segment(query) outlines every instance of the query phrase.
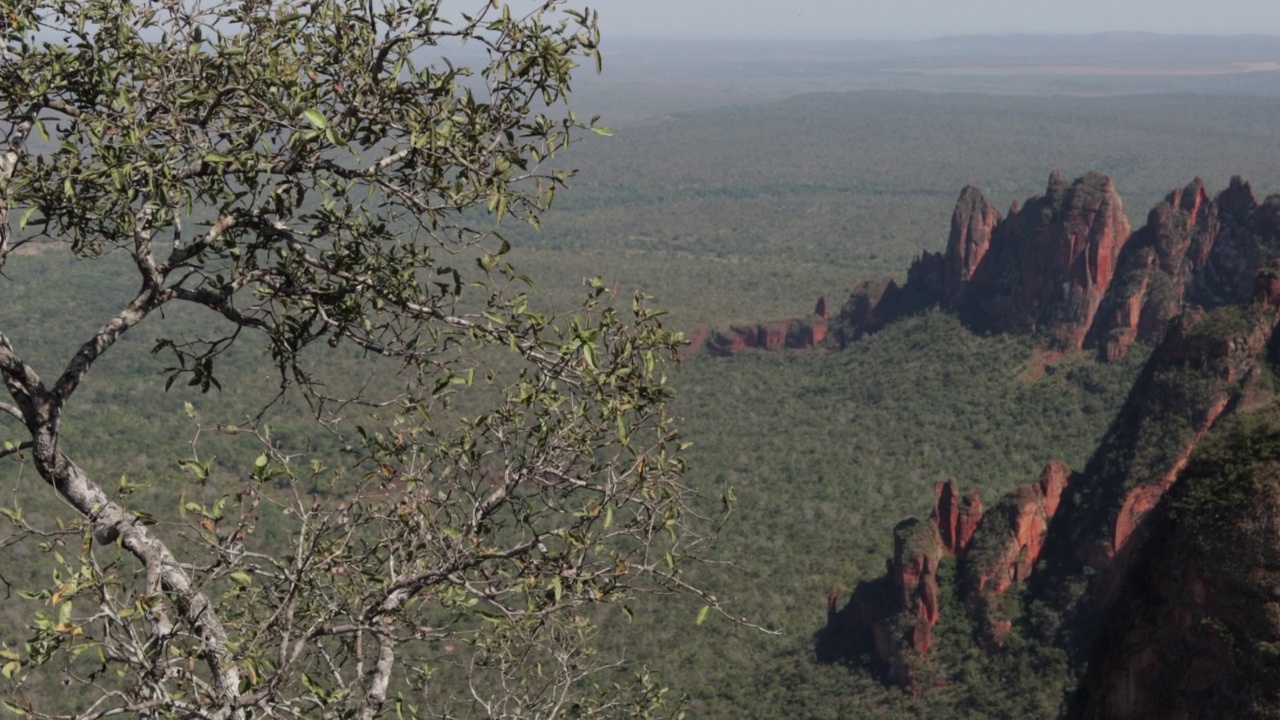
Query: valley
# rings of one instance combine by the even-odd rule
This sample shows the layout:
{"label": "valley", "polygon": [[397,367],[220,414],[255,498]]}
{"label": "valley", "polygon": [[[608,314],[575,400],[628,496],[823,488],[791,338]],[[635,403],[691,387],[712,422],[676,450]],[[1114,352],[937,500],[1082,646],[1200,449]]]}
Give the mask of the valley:
{"label": "valley", "polygon": [[[660,320],[692,341],[669,377],[688,462],[687,483],[713,512],[723,488],[736,498],[708,563],[688,569],[688,581],[715,589],[728,612],[771,631],[761,632],[656,595],[598,608],[602,651],[620,664],[602,683],[649,670],[665,685],[670,708],[698,718],[833,718],[1152,717],[1170,710],[1164,699],[1107,683],[1118,676],[1167,685],[1190,681],[1148,658],[1188,644],[1246,648],[1237,675],[1187,691],[1191,707],[1239,690],[1238,674],[1272,666],[1273,628],[1241,629],[1259,614],[1243,600],[1273,588],[1266,532],[1274,521],[1278,273],[1271,264],[1280,254],[1280,41],[1255,37],[1226,48],[1203,38],[1164,42],[1141,36],[1028,44],[1026,38],[972,38],[850,47],[673,44],[661,53],[623,42],[601,78],[584,78],[575,98],[581,115],[603,114],[614,136],[584,138],[562,161],[580,169],[536,230],[510,221],[497,227],[513,248],[505,257],[536,286],[530,304],[553,313],[582,295],[584,279],[598,277],[622,299],[641,288],[667,313]],[[280,382],[255,364],[264,348],[240,345],[222,360],[228,391],[163,386],[167,358],[152,356],[154,337],[210,332],[204,322],[176,312],[130,331],[75,405],[76,452],[90,472],[142,482],[130,501],[169,510],[235,486],[259,450],[213,429],[253,417]],[[85,268],[54,251],[10,256],[0,290],[0,327],[39,359],[64,357],[87,327],[83,305],[134,291],[118,257]],[[317,430],[303,401],[286,396],[265,414],[278,445],[341,467],[350,432]],[[317,362],[334,384],[403,383],[396,369],[353,351]],[[12,599],[0,640],[16,648],[31,634],[23,622],[43,600]],[[40,549],[29,549],[4,570],[5,584],[48,582]],[[1238,583],[1220,615],[1178,572],[1206,585]],[[198,487],[177,468],[196,451],[211,462],[216,481]],[[9,458],[0,477],[4,495],[34,481],[30,466]],[[1247,546],[1239,576],[1214,567],[1227,542]],[[28,507],[33,522],[52,529],[68,509],[53,501]],[[1141,649],[1115,654],[1094,639],[1128,631]],[[1257,693],[1239,712],[1275,707],[1268,693]],[[1072,695],[1082,682],[1101,706]],[[322,487],[317,496],[340,498],[342,487]],[[181,532],[171,517],[160,532]]]}

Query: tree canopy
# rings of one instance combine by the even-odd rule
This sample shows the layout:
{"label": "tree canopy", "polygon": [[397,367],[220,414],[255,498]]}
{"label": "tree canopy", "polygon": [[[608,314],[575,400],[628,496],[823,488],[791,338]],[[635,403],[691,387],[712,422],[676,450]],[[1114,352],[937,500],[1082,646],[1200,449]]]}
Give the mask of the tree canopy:
{"label": "tree canopy", "polygon": [[[75,686],[74,716],[218,717],[437,715],[533,717],[652,711],[662,691],[642,673],[622,680],[593,654],[594,605],[642,590],[689,593],[722,614],[721,602],[683,581],[680,567],[704,552],[714,527],[692,510],[664,369],[680,342],[640,294],[624,303],[599,280],[589,281],[582,304],[556,317],[541,310],[529,280],[507,261],[500,222],[536,222],[572,174],[551,165],[579,131],[602,130],[564,105],[579,61],[599,62],[597,16],[546,0],[518,12],[504,3],[406,0],[17,0],[3,4],[0,83],[0,270],[16,273],[15,252],[67,252],[78,262],[126,256],[138,291],[82,308],[101,322],[62,363],[38,368],[0,327],[0,373],[10,398],[0,409],[25,436],[2,451],[14,463],[31,466],[80,519],[50,529],[22,514],[21,500],[42,488],[21,486],[3,545],[54,536],[73,556],[49,553],[55,584],[25,592],[50,607],[33,615],[26,647],[0,649],[11,710],[40,717],[68,711],[24,684],[54,666]],[[172,359],[158,382],[218,391],[225,352],[258,336],[282,393],[297,393],[352,460],[340,471],[304,464],[255,420],[221,429],[261,443],[261,456],[210,503],[185,502],[176,512],[128,505],[126,481],[111,488],[76,465],[76,437],[61,432],[62,413],[97,361],[129,331],[171,307],[204,310],[208,322],[156,341],[155,352]],[[347,347],[367,358],[369,382],[330,382],[323,358]],[[196,482],[219,482],[209,460],[197,455],[182,463]],[[309,492],[317,475],[334,477],[329,495]]]}

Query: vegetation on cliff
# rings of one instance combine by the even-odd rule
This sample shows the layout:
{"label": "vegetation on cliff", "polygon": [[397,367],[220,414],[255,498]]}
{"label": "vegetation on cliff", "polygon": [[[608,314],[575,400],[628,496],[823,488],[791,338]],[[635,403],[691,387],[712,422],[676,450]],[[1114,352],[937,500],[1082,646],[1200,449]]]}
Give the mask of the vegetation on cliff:
{"label": "vegetation on cliff", "polygon": [[1280,633],[1275,592],[1280,580],[1274,561],[1279,552],[1275,520],[1280,514],[1280,407],[1274,401],[1231,417],[1206,437],[1151,523],[1150,538],[1126,579],[1101,633],[1109,640],[1095,644],[1090,659],[1090,667],[1073,702],[1070,717],[1084,719],[1230,716],[1241,718],[1273,718],[1280,712]]}

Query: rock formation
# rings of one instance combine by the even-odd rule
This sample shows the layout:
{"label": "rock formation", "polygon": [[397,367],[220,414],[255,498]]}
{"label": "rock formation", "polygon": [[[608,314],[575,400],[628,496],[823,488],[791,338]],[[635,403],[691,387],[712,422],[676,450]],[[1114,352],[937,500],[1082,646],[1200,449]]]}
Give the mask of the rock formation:
{"label": "rock formation", "polygon": [[957,313],[970,325],[980,330],[1039,335],[1050,352],[1092,347],[1108,362],[1123,358],[1135,341],[1156,345],[1185,308],[1210,309],[1247,302],[1260,291],[1280,299],[1280,279],[1270,289],[1256,287],[1258,272],[1280,256],[1280,194],[1259,204],[1249,184],[1237,177],[1214,199],[1198,177],[1151,210],[1144,226],[1131,233],[1119,194],[1110,178],[1091,172],[1069,183],[1054,171],[1043,194],[1015,203],[1004,218],[978,189],[967,185],[957,198],[945,251],[917,254],[901,285],[891,277],[858,283],[835,317],[828,317],[824,298],[812,318],[747,324],[713,332],[695,331],[691,352],[704,347],[713,354],[730,355],[748,348],[768,349],[846,346],[902,317],[936,306]]}
{"label": "rock formation", "polygon": [[961,496],[956,482],[954,478],[944,482],[935,483],[935,508],[930,520],[938,529],[943,546],[951,555],[962,555],[967,548],[982,516],[983,508],[979,494],[974,492]]}
{"label": "rock formation", "polygon": [[1154,720],[1214,717],[1269,718],[1280,715],[1280,610],[1280,570],[1276,564],[1280,548],[1280,408],[1274,404],[1258,411],[1246,412],[1213,432],[1193,455],[1181,477],[1151,521],[1151,536],[1124,582],[1096,643],[1068,717],[1080,720]]}
{"label": "rock formation", "polygon": [[[984,508],[976,494],[962,495],[955,480],[937,484],[930,520],[899,523],[885,577],[859,584],[846,607],[828,597],[828,627],[819,635],[820,657],[872,656],[891,682],[911,686],[947,680],[932,658],[943,613],[958,613],[951,638],[973,638],[992,654],[1008,647],[1011,632],[1057,646],[1085,675],[1069,713],[1078,720],[1280,716],[1280,438],[1280,210],[1280,194],[1259,203],[1249,185],[1237,177],[1215,198],[1198,179],[1169,194],[1137,231],[1130,232],[1112,181],[1091,173],[1069,184],[1054,173],[1044,194],[1015,205],[1003,219],[977,188],[965,187],[957,203],[945,252],[919,254],[901,285],[890,279],[859,285],[829,326],[828,345],[843,346],[906,315],[937,304],[980,330],[1039,334],[1046,353],[1094,347],[1103,360],[1120,360],[1136,342],[1155,346],[1120,412],[1082,472],[1051,462],[1038,478]],[[855,646],[855,653],[836,653],[837,642]]]}
{"label": "rock formation", "polygon": [[[1250,407],[1271,396],[1268,356],[1275,344],[1276,312],[1262,303],[1251,303],[1208,311],[1188,311],[1174,320],[1165,340],[1152,355],[1131,392],[1130,397],[1077,482],[1073,482],[1071,497],[1052,531],[1058,536],[1052,549],[1055,573],[1039,580],[1042,588],[1075,614],[1085,618],[1110,603],[1116,585],[1127,571],[1133,550],[1146,539],[1145,520],[1174,482],[1203,438],[1221,419],[1240,409]],[[1084,596],[1064,590],[1085,574],[1092,578]]]}
{"label": "rock formation", "polygon": [[[1010,613],[1010,604],[1040,602],[1063,624],[1050,628],[1023,628],[1076,649],[1093,637],[1108,614],[1130,606],[1134,586],[1175,594],[1145,597],[1141,618],[1150,618],[1183,606],[1183,615],[1169,616],[1170,630],[1153,619],[1150,627],[1138,624],[1133,645],[1160,648],[1164,642],[1210,642],[1199,628],[1185,624],[1185,617],[1206,617],[1219,606],[1204,600],[1194,588],[1182,587],[1187,576],[1171,570],[1147,580],[1133,580],[1132,570],[1152,539],[1186,521],[1151,520],[1171,512],[1166,499],[1188,474],[1203,473],[1206,442],[1226,419],[1274,402],[1272,359],[1280,356],[1279,310],[1280,267],[1268,266],[1252,282],[1253,299],[1243,304],[1186,312],[1170,321],[1168,336],[1153,353],[1116,420],[1083,471],[1076,473],[1060,463],[1050,463],[1035,482],[1022,486],[984,510],[976,495],[962,496],[954,480],[935,487],[935,508],[928,522],[909,520],[898,526],[885,580],[856,588],[847,611],[829,611],[829,628],[847,638],[872,637],[875,657],[892,681],[909,685],[917,680],[912,670],[929,655],[940,611],[937,599],[948,591],[939,586],[939,566],[949,552],[958,563],[949,592],[961,600],[969,624],[986,650],[996,652],[1016,622],[1029,623],[1024,610]],[[1104,685],[1116,677],[1138,678],[1133,683],[1158,683],[1171,679],[1153,655],[1127,651],[1100,663],[1116,672],[1095,678]],[[1172,717],[1168,706],[1154,701],[1124,713],[1091,709],[1080,717]],[[1270,478],[1280,478],[1280,439],[1266,445]],[[1137,692],[1117,680],[1107,708],[1130,702]],[[1280,531],[1280,512],[1264,516]],[[1027,590],[1010,600],[1010,590],[1019,585]],[[1272,424],[1280,438],[1280,408]],[[1254,555],[1277,551],[1264,543]],[[1266,500],[1280,506],[1280,491]],[[1218,523],[1232,521],[1215,510]],[[1139,562],[1138,574],[1150,570]]]}
{"label": "rock formation", "polygon": [[1054,173],[1043,196],[1033,197],[996,227],[989,251],[970,284],[969,295],[978,322],[1004,332],[1041,333],[1057,348],[1080,348],[1112,279],[1119,254],[1131,234],[1119,195],[1109,177],[1091,173],[1069,184]]}
{"label": "rock formation", "polygon": [[771,351],[820,347],[827,336],[829,319],[825,296],[818,299],[813,314],[806,318],[788,318],[758,323],[735,325],[721,329],[709,329],[703,325],[695,328],[691,334],[689,343],[682,353],[682,357],[687,357],[701,351],[720,356],[731,356],[752,348]]}
{"label": "rock formation", "polygon": [[910,266],[906,283],[900,288],[890,280],[858,286],[837,320],[836,341],[846,343],[880,328],[894,319],[934,304],[962,313],[974,325],[1003,332],[1042,333],[1056,349],[1081,348],[1115,274],[1119,254],[1132,235],[1118,194],[1111,179],[1092,172],[1068,184],[1054,171],[1044,193],[1013,207],[1004,219],[978,188],[965,187],[957,200],[945,253],[921,253]]}
{"label": "rock formation", "polygon": [[838,612],[832,598],[828,597],[828,624],[835,632],[839,623],[853,624],[855,632],[871,638],[876,658],[891,681],[906,685],[912,683],[914,662],[928,655],[933,644],[933,630],[940,618],[939,593],[939,568],[945,554],[955,555],[959,564],[959,595],[969,599],[993,646],[999,646],[1000,636],[1009,629],[1009,621],[998,617],[998,599],[1015,583],[1025,581],[1040,556],[1049,523],[1073,474],[1065,465],[1050,462],[1037,482],[1019,488],[985,512],[977,492],[961,495],[955,479],[935,484],[935,508],[929,520],[906,519],[895,528],[894,557],[886,562],[886,579],[891,591],[887,591],[877,582],[855,589],[851,615]]}
{"label": "rock formation", "polygon": [[980,190],[972,186],[966,186],[961,192],[953,213],[947,247],[945,252],[942,282],[942,296],[950,305],[960,301],[964,290],[977,272],[990,245],[993,231],[1001,220],[1000,214],[988,201]]}

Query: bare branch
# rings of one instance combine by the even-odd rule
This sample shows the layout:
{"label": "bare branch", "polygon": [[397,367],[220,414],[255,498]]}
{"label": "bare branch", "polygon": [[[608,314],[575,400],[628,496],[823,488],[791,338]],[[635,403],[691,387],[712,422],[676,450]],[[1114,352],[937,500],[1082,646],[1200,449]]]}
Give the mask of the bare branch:
{"label": "bare branch", "polygon": [[37,403],[42,402],[47,393],[46,389],[34,369],[24,362],[15,354],[8,337],[0,333],[0,375],[3,375],[4,382],[18,409],[20,418],[30,429],[36,421]]}
{"label": "bare branch", "polygon": [[25,424],[26,419],[19,408],[13,405],[0,402],[0,411],[8,414]]}
{"label": "bare branch", "polygon": [[73,357],[54,386],[53,395],[59,407],[66,402],[89,371],[94,361],[116,342],[125,332],[139,323],[153,310],[171,297],[171,293],[147,283],[136,297],[122,310],[98,330],[91,339],[84,343]]}

